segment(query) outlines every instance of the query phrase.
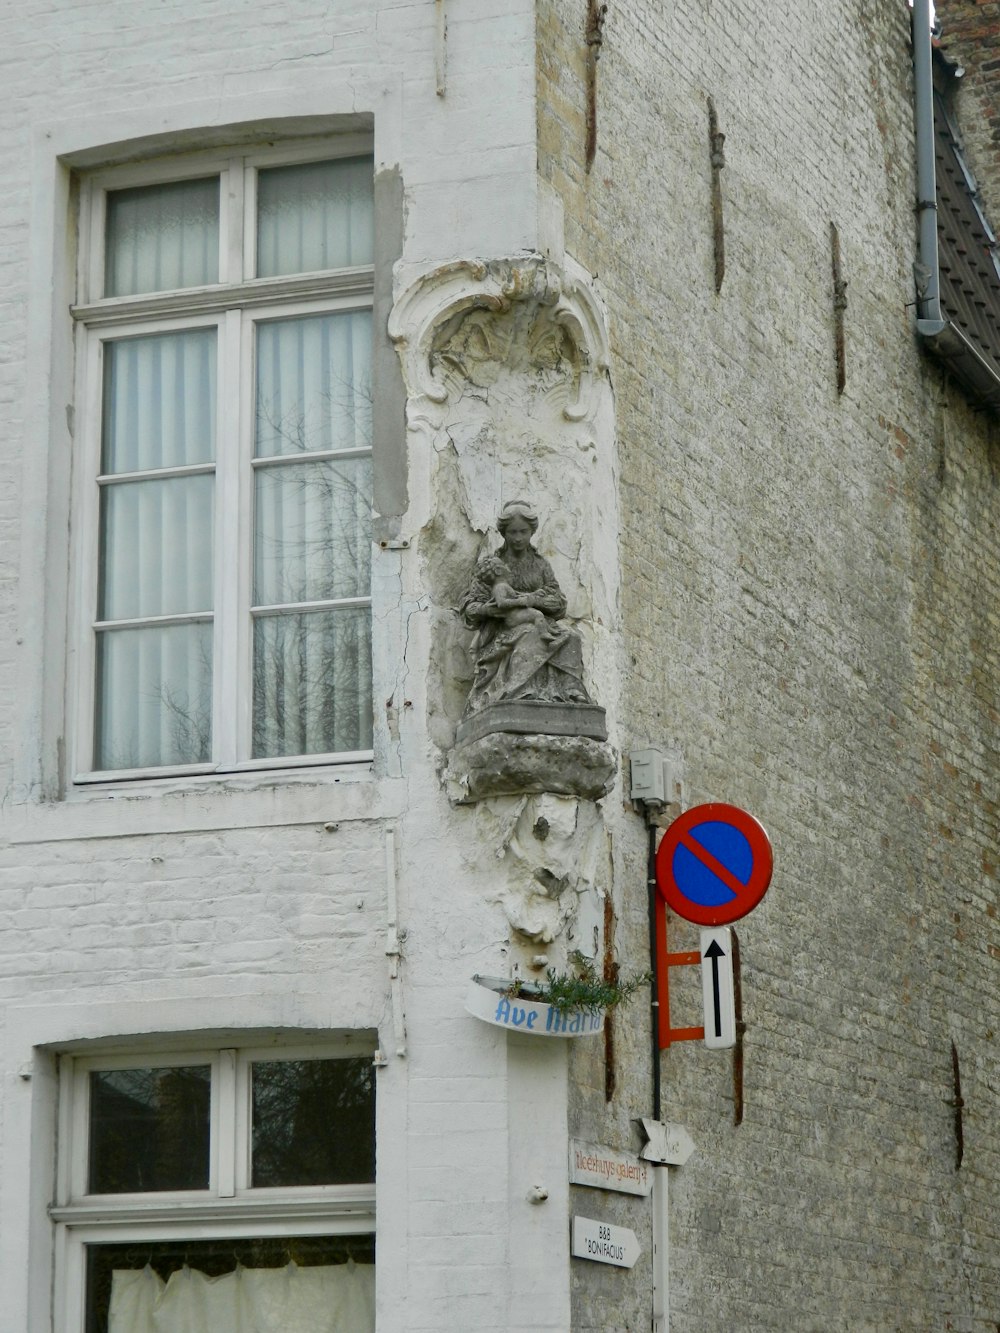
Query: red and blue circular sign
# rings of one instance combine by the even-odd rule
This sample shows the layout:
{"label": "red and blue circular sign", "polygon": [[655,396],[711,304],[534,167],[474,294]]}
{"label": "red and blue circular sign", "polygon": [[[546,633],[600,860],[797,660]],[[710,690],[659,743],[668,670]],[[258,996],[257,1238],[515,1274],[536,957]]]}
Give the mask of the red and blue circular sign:
{"label": "red and blue circular sign", "polygon": [[759,904],[770,884],[773,866],[772,846],[762,825],[746,811],[726,803],[707,803],[685,811],[666,829],[656,854],[656,880],[659,892],[673,911],[684,919],[703,926],[720,926],[739,920]]}

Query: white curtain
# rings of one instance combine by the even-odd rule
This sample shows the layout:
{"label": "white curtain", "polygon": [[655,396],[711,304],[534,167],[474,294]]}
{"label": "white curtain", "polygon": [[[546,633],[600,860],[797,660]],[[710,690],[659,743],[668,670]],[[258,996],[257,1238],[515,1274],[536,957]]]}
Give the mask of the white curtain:
{"label": "white curtain", "polygon": [[107,248],[105,296],[117,296],[211,284],[218,280],[219,233],[219,177],[110,192],[107,201]]}
{"label": "white curtain", "polygon": [[371,617],[368,607],[257,618],[254,627],[254,757],[319,754],[371,749],[372,739]]}
{"label": "white curtain", "polygon": [[212,622],[207,620],[185,624],[101,631],[97,637],[97,686],[95,736],[95,767],[109,770],[210,761],[212,738]]}
{"label": "white curtain", "polygon": [[[258,326],[255,498],[254,541],[254,604],[261,608],[369,596],[371,544],[371,456],[309,461],[318,452],[371,448],[371,315],[369,310],[264,322]],[[372,744],[370,614],[368,606],[257,616],[254,627],[253,755],[257,758],[367,750]]]}
{"label": "white curtain", "polygon": [[[103,470],[109,480],[102,486],[98,619],[108,621],[209,613],[213,607],[213,541],[214,476],[209,472],[178,475],[163,470],[212,463],[215,454],[216,330],[211,327],[108,342],[105,347]],[[211,756],[212,635],[210,619],[193,623],[105,630],[98,635],[95,761],[98,768],[117,769],[208,761]],[[139,471],[165,474],[136,481],[109,479]]]}
{"label": "white curtain", "polygon": [[216,328],[210,327],[107,341],[104,346],[104,399],[102,445],[102,471],[107,474],[154,470],[210,462],[215,456],[215,420],[217,372]]}
{"label": "white curtain", "polygon": [[349,1262],[338,1265],[301,1267],[291,1264],[283,1269],[239,1269],[216,1278],[187,1267],[172,1273],[166,1283],[150,1268],[113,1271],[108,1333],[375,1333],[374,1266]]}
{"label": "white curtain", "polygon": [[372,322],[370,310],[261,322],[257,325],[256,458],[262,458],[372,447],[372,397],[371,378]]}
{"label": "white curtain", "polygon": [[371,158],[351,158],[263,170],[258,174],[258,239],[257,276],[262,277],[371,264],[373,252],[373,164]]}

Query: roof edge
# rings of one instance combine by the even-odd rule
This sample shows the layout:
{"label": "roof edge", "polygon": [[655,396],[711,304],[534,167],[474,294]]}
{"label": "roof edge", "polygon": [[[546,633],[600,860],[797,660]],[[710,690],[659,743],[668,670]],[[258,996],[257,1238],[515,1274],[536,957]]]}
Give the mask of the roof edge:
{"label": "roof edge", "polygon": [[948,320],[917,319],[917,332],[927,349],[950,368],[957,378],[970,392],[978,404],[1000,412],[1000,376],[958,327]]}

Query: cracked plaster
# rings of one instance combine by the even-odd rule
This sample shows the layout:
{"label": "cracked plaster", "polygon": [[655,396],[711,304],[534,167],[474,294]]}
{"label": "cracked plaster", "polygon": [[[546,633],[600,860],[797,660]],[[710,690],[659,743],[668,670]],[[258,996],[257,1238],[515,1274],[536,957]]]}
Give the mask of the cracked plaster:
{"label": "cracked plaster", "polygon": [[[610,843],[599,808],[593,802],[548,794],[536,794],[513,798],[496,798],[476,806],[476,827],[481,841],[491,847],[501,873],[489,900],[501,905],[511,926],[526,939],[542,945],[558,940],[577,919],[598,920],[597,902],[610,887]],[[566,942],[590,957],[596,956],[599,943],[596,930],[576,931],[578,937]]]}

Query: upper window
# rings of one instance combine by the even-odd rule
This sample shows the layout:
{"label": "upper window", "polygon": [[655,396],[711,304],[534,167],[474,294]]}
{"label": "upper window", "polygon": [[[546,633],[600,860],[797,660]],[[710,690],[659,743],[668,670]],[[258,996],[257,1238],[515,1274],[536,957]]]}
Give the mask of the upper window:
{"label": "upper window", "polygon": [[82,337],[79,582],[77,770],[82,777],[137,776],[166,771],[206,771],[277,763],[368,758],[372,745],[370,566],[371,538],[373,165],[358,143],[338,142],[338,156],[315,149],[218,159],[198,158],[90,176],[82,182],[80,303],[73,309]]}
{"label": "upper window", "polygon": [[51,1212],[65,1234],[58,1327],[77,1333],[182,1333],[300,1328],[362,1331],[374,1328],[374,1078],[371,1058],[313,1048],[196,1051],[116,1058],[68,1059],[64,1062],[59,1201]]}

